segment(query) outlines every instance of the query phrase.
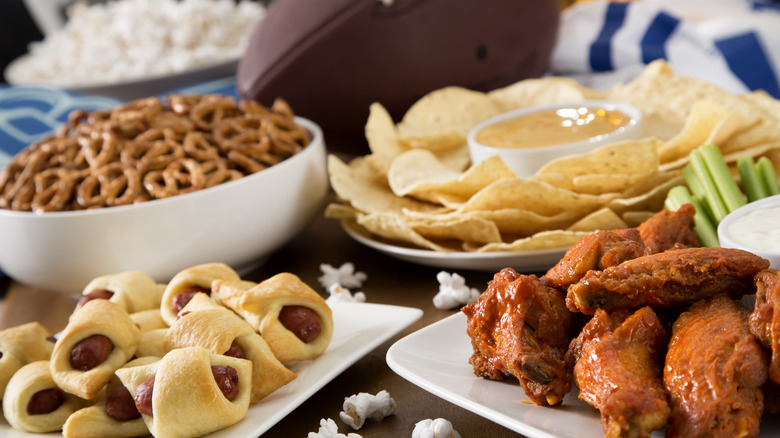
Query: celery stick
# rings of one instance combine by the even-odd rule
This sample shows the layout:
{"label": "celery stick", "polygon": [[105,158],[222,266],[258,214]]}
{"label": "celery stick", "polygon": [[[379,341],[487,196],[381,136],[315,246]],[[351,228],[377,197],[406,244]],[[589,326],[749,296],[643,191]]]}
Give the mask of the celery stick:
{"label": "celery stick", "polygon": [[682,173],[683,177],[688,187],[694,196],[699,196],[704,197],[705,191],[703,186],[700,181],[697,177],[691,165],[687,165],[683,168]]}
{"label": "celery stick", "polygon": [[686,186],[674,186],[668,191],[665,206],[668,210],[675,211],[679,209],[683,204],[689,203],[693,205],[696,210],[694,217],[694,225],[693,229],[697,234],[701,245],[708,247],[719,247],[719,241],[716,228],[713,222],[707,216],[704,209],[699,201],[692,197]]}
{"label": "celery stick", "polygon": [[721,222],[729,212],[719,192],[711,174],[699,150],[693,150],[690,154],[690,164],[695,175],[702,187],[704,196],[712,212],[715,223]]}
{"label": "celery stick", "polygon": [[778,183],[778,178],[771,160],[765,156],[760,158],[759,158],[756,164],[757,173],[768,195],[775,195],[780,194],[780,183]]}
{"label": "celery stick", "polygon": [[769,195],[758,174],[753,158],[749,156],[741,157],[737,162],[737,169],[738,169],[743,189],[749,202],[752,202],[765,197]]}
{"label": "celery stick", "polygon": [[713,145],[703,145],[699,149],[722,200],[726,206],[729,212],[733,211],[746,204],[746,200],[723,157],[718,147]]}

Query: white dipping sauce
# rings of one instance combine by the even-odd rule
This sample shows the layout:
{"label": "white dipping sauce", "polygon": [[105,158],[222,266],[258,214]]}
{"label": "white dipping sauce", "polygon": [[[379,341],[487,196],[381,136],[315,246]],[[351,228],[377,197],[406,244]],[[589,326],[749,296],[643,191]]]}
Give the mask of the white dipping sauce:
{"label": "white dipping sauce", "polygon": [[780,251],[780,206],[777,206],[768,208],[756,210],[734,220],[728,227],[728,232],[731,236],[733,240],[747,246],[761,250],[776,251]]}

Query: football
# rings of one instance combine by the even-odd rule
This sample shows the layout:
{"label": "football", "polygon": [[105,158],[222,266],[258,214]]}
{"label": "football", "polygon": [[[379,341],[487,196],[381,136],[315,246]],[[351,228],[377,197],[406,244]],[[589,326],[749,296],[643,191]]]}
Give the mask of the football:
{"label": "football", "polygon": [[558,0],[275,0],[268,5],[266,16],[255,29],[247,50],[237,66],[236,85],[239,96],[269,105],[278,97],[284,98],[299,115],[316,121],[324,130],[330,146],[334,139],[361,139],[371,103],[380,102],[397,121],[412,104],[428,92],[447,86],[460,86],[479,91],[487,91],[543,74],[556,38],[560,9]]}

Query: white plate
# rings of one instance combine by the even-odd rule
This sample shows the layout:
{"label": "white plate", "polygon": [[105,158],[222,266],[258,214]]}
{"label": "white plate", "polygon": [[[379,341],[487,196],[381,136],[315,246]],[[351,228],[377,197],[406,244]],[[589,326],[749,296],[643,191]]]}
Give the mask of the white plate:
{"label": "white plate", "polygon": [[[111,83],[75,84],[62,85],[61,88],[84,94],[107,96],[123,100],[131,100],[148,97],[184,87],[190,85],[214,79],[227,77],[235,75],[239,59],[233,59],[213,64],[194,68],[182,72]],[[25,54],[10,63],[5,70],[5,76],[8,82],[13,85],[47,85],[33,81],[26,76],[24,71],[20,66],[24,64],[24,59],[31,55]]]}
{"label": "white plate", "polygon": [[[390,347],[387,354],[387,363],[393,371],[412,383],[444,399],[530,438],[599,438],[604,436],[598,411],[576,398],[575,391],[566,396],[562,405],[557,407],[536,406],[525,395],[521,387],[516,383],[492,381],[476,377],[468,360],[473,351],[466,330],[466,315],[458,313],[422,329],[400,340]],[[764,415],[759,437],[780,437],[780,416]],[[652,438],[664,438],[663,432],[659,431],[652,434]]]}
{"label": "white plate", "polygon": [[506,267],[511,267],[520,272],[531,273],[546,271],[557,263],[563,256],[568,248],[563,248],[535,251],[513,252],[452,252],[448,253],[387,243],[379,240],[355,224],[342,220],[342,225],[347,234],[358,242],[375,249],[387,255],[403,260],[423,265],[440,268],[473,270],[491,272],[496,272]]}
{"label": "white plate", "polygon": [[[419,319],[422,315],[422,310],[415,308],[365,303],[336,302],[329,304],[333,312],[334,330],[332,341],[324,354],[315,360],[297,363],[290,368],[299,375],[296,379],[249,408],[247,415],[238,423],[226,429],[207,435],[208,438],[255,438],[260,436],[343,371],[381,344]],[[57,436],[24,433],[10,428],[4,419],[0,419],[0,437],[9,438],[25,438],[49,436]],[[311,429],[316,431],[320,424],[311,424]]]}

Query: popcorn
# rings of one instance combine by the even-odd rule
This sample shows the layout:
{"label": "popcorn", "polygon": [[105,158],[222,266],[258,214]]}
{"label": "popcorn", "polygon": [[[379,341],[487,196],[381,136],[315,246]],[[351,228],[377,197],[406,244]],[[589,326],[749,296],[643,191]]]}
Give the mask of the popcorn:
{"label": "popcorn", "polygon": [[20,81],[60,85],[84,85],[114,83],[166,75],[237,59],[241,57],[249,44],[252,32],[265,14],[265,7],[259,2],[224,0],[121,0],[89,5],[80,1],[68,10],[68,20],[63,29],[49,35],[42,41],[30,44],[28,55],[13,66],[8,75]]}
{"label": "popcorn", "polygon": [[346,288],[352,288],[361,287],[367,276],[364,272],[355,272],[355,268],[353,264],[349,262],[343,264],[337,269],[328,264],[321,264],[320,268],[323,273],[318,279],[324,288],[329,289],[331,285],[338,284]]}
{"label": "popcorn", "polygon": [[387,391],[383,390],[375,395],[367,393],[361,393],[345,398],[343,405],[343,411],[339,413],[341,419],[355,430],[360,429],[368,417],[378,421],[393,414],[396,404]]}
{"label": "popcorn", "polygon": [[480,293],[477,289],[471,288],[465,285],[465,279],[457,273],[450,274],[443,271],[437,274],[437,279],[440,284],[438,293],[433,297],[433,303],[436,308],[444,310],[453,308],[477,301]]}
{"label": "popcorn", "polygon": [[330,296],[326,300],[327,303],[340,302],[366,302],[366,297],[364,293],[359,291],[359,292],[352,293],[347,289],[337,283],[333,283],[328,289]]}
{"label": "popcorn", "polygon": [[318,432],[309,432],[307,438],[362,438],[362,436],[358,434],[352,433],[345,435],[338,432],[338,428],[336,424],[332,419],[328,418],[329,419],[320,419],[320,427]]}
{"label": "popcorn", "polygon": [[415,427],[412,433],[412,438],[460,438],[460,434],[456,431],[454,429],[452,425],[447,419],[438,418],[433,420],[429,419],[426,419],[416,423]]}

